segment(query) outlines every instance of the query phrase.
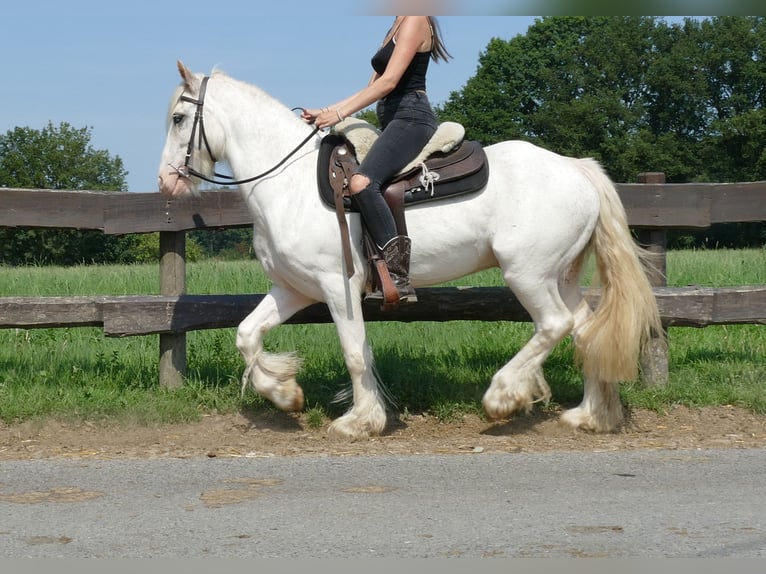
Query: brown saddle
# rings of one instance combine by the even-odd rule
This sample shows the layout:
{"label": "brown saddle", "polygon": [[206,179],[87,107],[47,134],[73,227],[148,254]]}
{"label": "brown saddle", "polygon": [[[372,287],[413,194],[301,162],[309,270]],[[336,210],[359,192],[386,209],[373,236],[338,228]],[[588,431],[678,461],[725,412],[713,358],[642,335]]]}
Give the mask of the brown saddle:
{"label": "brown saddle", "polygon": [[[399,235],[408,235],[404,211],[406,207],[418,203],[438,200],[457,195],[478,192],[484,188],[488,180],[489,170],[484,150],[479,142],[464,140],[458,147],[447,153],[435,152],[420,165],[386,183],[383,188],[383,195],[393,214]],[[351,199],[348,189],[348,183],[354,171],[359,165],[350,143],[340,135],[331,134],[324,137],[320,145],[318,164],[318,185],[321,198],[328,206],[344,211],[358,211]]]}

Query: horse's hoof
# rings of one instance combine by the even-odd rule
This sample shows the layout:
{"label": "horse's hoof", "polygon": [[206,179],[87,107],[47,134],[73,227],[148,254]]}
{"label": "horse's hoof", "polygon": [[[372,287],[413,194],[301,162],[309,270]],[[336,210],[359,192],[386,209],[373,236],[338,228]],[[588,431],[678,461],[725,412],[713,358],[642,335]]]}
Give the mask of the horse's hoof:
{"label": "horse's hoof", "polygon": [[287,412],[297,412],[303,410],[304,400],[304,394],[301,387],[296,384],[290,387],[292,392],[288,394],[286,393],[276,393],[269,397],[275,405],[281,410]]}
{"label": "horse's hoof", "polygon": [[560,422],[574,429],[597,433],[608,433],[618,431],[623,421],[622,413],[615,414],[611,416],[601,417],[597,417],[580,406],[566,411],[560,416]]}
{"label": "horse's hoof", "polygon": [[328,430],[328,434],[334,438],[354,441],[369,438],[370,434],[362,429],[345,421],[339,419],[330,424]]}
{"label": "horse's hoof", "polygon": [[331,436],[352,440],[368,439],[373,436],[378,436],[383,432],[386,422],[385,416],[377,416],[366,419],[361,419],[357,416],[349,415],[344,415],[331,423],[328,431]]}
{"label": "horse's hoof", "polygon": [[485,397],[482,403],[485,413],[488,419],[493,421],[505,419],[518,412],[523,412],[527,413],[531,411],[534,402],[530,396],[523,397],[516,393],[514,396],[507,395],[500,398]]}

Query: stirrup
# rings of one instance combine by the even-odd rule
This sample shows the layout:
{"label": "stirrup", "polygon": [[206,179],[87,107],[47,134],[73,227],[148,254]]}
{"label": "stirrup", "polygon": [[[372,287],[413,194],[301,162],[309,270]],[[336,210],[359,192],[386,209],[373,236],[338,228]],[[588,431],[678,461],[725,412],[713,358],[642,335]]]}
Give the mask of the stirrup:
{"label": "stirrup", "polygon": [[[405,285],[401,286],[397,285],[397,289],[399,294],[399,298],[398,303],[416,303],[418,300],[416,292],[409,281]],[[381,289],[377,289],[365,293],[363,297],[363,302],[366,304],[375,304],[384,305],[385,301],[384,295]]]}
{"label": "stirrup", "polygon": [[370,258],[373,268],[373,274],[377,276],[377,281],[373,283],[377,288],[364,296],[364,302],[375,302],[380,304],[383,311],[391,310],[397,307],[401,303],[413,303],[417,301],[417,297],[410,281],[409,274],[411,241],[408,236],[399,235],[389,240],[382,248],[375,246],[379,254]]}
{"label": "stirrup", "polygon": [[408,276],[401,275],[391,272],[386,264],[382,260],[378,259],[375,263],[379,280],[379,286],[371,291],[366,292],[363,298],[363,303],[373,303],[381,305],[381,310],[386,311],[394,309],[401,303],[417,303],[417,296]]}

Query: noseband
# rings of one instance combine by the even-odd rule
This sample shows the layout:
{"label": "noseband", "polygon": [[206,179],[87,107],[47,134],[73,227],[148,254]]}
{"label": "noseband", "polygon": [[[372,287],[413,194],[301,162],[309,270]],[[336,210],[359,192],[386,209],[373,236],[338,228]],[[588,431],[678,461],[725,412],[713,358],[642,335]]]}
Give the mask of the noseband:
{"label": "noseband", "polygon": [[221,185],[238,185],[258,180],[268,175],[280,167],[319,131],[318,126],[306,138],[278,163],[267,171],[252,177],[235,181],[231,176],[214,172],[214,177],[223,178],[224,182],[208,177],[194,169],[191,165],[191,159],[194,146],[195,135],[197,139],[197,149],[201,151],[203,143],[208,154],[214,163],[218,163],[210,148],[204,127],[204,118],[203,114],[204,102],[209,76],[205,76],[201,83],[197,99],[184,95],[179,96],[181,100],[195,105],[196,109],[191,133],[187,148],[184,165],[180,168],[170,164],[168,165],[182,177],[193,176],[210,183]]}

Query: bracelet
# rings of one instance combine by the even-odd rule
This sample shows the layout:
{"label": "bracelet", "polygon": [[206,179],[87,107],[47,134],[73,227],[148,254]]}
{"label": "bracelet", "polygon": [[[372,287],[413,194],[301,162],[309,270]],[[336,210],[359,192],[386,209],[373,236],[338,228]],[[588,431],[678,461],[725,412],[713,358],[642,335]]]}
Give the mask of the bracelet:
{"label": "bracelet", "polygon": [[341,114],[339,108],[336,108],[336,113],[339,121],[343,121],[344,119],[344,118]]}

